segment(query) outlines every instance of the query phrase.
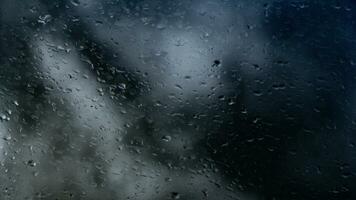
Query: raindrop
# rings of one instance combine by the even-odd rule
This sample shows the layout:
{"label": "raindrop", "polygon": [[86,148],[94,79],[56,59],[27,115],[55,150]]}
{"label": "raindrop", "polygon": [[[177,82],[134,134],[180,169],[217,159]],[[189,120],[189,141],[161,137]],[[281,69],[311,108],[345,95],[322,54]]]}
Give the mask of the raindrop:
{"label": "raindrop", "polygon": [[230,106],[235,104],[237,103],[233,100],[235,99],[229,99],[228,105],[230,105]]}
{"label": "raindrop", "polygon": [[167,136],[163,136],[162,139],[161,137],[162,141],[166,142],[170,142],[172,138],[170,137],[172,136],[165,135]]}
{"label": "raindrop", "polygon": [[5,141],[10,141],[12,139],[10,135],[7,136],[3,138]]}
{"label": "raindrop", "polygon": [[221,61],[217,59],[218,60],[214,60],[214,62],[212,66],[215,67],[219,67],[221,65]]}
{"label": "raindrop", "polygon": [[80,5],[80,1],[78,0],[71,0],[71,4],[75,6],[79,6]]}
{"label": "raindrop", "polygon": [[177,192],[172,192],[171,195],[171,199],[180,199],[180,194]]}
{"label": "raindrop", "polygon": [[2,119],[0,120],[6,120],[7,119],[6,115],[2,114],[1,114],[0,118]]}
{"label": "raindrop", "polygon": [[46,24],[52,20],[52,16],[47,14],[48,15],[40,16],[39,17],[38,22],[42,24]]}
{"label": "raindrop", "polygon": [[225,100],[225,96],[224,95],[220,95],[219,97],[218,95],[218,99],[221,101],[224,101]]}
{"label": "raindrop", "polygon": [[28,162],[27,160],[27,165],[31,167],[35,167],[37,165],[36,162],[32,161],[34,160],[29,160]]}
{"label": "raindrop", "polygon": [[126,84],[124,83],[120,83],[118,86],[119,89],[124,90],[126,89]]}
{"label": "raindrop", "polygon": [[175,87],[181,90],[183,89],[182,86],[181,86],[178,84],[176,84]]}
{"label": "raindrop", "polygon": [[206,197],[208,197],[208,191],[209,190],[205,189],[203,190],[202,191],[203,195]]}

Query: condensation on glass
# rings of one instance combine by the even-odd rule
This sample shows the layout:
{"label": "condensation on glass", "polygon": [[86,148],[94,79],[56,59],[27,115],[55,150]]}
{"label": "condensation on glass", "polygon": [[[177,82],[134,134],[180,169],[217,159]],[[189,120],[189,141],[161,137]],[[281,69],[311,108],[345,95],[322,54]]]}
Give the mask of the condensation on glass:
{"label": "condensation on glass", "polygon": [[356,129],[355,90],[356,70],[356,2],[349,0],[284,1],[276,0],[72,0],[0,0],[0,199],[7,200],[80,200],[128,200],[201,199],[218,200],[355,199],[356,171],[355,133]]}

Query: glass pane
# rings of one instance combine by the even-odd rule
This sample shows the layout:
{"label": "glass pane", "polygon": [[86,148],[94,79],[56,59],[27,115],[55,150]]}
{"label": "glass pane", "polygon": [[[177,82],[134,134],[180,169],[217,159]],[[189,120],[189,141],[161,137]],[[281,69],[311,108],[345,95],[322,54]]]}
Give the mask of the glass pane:
{"label": "glass pane", "polygon": [[134,200],[195,199],[224,200],[355,199],[355,166],[356,95],[356,44],[356,2],[349,0],[282,1],[277,0],[50,0],[0,0],[0,200],[35,199],[61,200],[68,199],[111,200],[128,199]]}

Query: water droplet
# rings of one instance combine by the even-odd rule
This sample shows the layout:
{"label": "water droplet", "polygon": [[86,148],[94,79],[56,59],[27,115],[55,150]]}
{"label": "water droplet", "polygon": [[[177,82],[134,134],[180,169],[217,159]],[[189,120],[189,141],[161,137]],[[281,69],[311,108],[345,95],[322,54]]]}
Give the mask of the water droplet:
{"label": "water droplet", "polygon": [[171,192],[171,199],[180,199],[180,194],[177,192]]}
{"label": "water droplet", "polygon": [[207,189],[203,189],[202,192],[205,197],[208,197],[208,190]]}
{"label": "water droplet", "polygon": [[27,160],[27,165],[31,167],[35,167],[37,165],[36,162],[32,161],[34,160],[29,160],[28,162]]}
{"label": "water droplet", "polygon": [[48,14],[47,15],[41,16],[39,16],[38,22],[42,24],[46,24],[52,20],[52,16]]}
{"label": "water droplet", "polygon": [[183,89],[182,86],[181,86],[178,84],[176,84],[175,87],[181,90]]}
{"label": "water droplet", "polygon": [[170,137],[172,136],[167,135],[165,136],[164,136],[160,139],[162,139],[162,141],[166,142],[170,142],[172,138]]}
{"label": "water droplet", "polygon": [[124,83],[120,83],[118,86],[119,89],[124,90],[126,89],[126,84]]}
{"label": "water droplet", "polygon": [[254,95],[258,97],[262,96],[264,94],[260,91],[254,91]]}
{"label": "water droplet", "polygon": [[80,1],[78,0],[72,0],[70,1],[72,5],[77,6],[81,5],[80,4]]}
{"label": "water droplet", "polygon": [[218,95],[218,99],[222,101],[226,100],[225,99],[225,96],[224,95],[220,95],[219,97]]}
{"label": "water droplet", "polygon": [[212,66],[215,67],[219,67],[221,65],[221,61],[217,59],[218,60],[214,60],[214,62]]}
{"label": "water droplet", "polygon": [[233,99],[229,99],[228,105],[231,105],[229,106],[236,104],[235,100]]}
{"label": "water droplet", "polygon": [[0,120],[6,120],[7,119],[6,115],[2,114],[1,114],[0,118],[2,119]]}
{"label": "water droplet", "polygon": [[3,138],[5,141],[10,141],[12,139],[10,135],[7,136]]}

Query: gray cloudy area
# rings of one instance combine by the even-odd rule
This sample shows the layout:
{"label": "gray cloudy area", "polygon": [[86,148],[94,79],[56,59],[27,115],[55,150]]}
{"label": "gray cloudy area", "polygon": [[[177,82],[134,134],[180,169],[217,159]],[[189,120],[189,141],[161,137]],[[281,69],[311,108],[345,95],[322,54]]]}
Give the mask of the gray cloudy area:
{"label": "gray cloudy area", "polygon": [[349,0],[265,0],[4,0],[0,1],[0,200],[125,200],[163,200],[170,199],[193,200],[286,200],[333,199],[352,200],[356,198],[356,135],[356,69],[356,2]]}

